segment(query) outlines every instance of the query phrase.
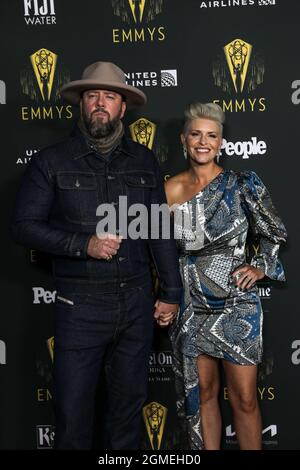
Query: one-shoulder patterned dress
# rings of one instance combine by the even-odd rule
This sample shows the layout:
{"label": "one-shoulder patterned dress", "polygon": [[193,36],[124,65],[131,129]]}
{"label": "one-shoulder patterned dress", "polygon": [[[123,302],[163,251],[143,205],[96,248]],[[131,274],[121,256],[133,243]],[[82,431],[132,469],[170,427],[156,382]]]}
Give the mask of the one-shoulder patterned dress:
{"label": "one-shoulder patterned dress", "polygon": [[286,240],[286,230],[273,205],[268,191],[257,175],[252,170],[238,173],[226,169],[190,200],[178,206],[174,213],[174,226],[180,258],[180,269],[184,287],[182,300],[177,318],[170,329],[170,336],[174,353],[173,365],[177,395],[177,410],[187,438],[185,445],[192,449],[203,449],[203,444],[199,411],[201,404],[196,359],[201,354],[227,360],[237,364],[248,365],[261,363],[262,355],[262,332],[263,314],[256,284],[247,291],[238,290],[230,277],[233,271],[246,262],[245,247],[249,229],[259,242],[259,252],[251,259],[251,265],[263,270],[270,279],[285,281],[283,267],[278,258],[279,244]]}

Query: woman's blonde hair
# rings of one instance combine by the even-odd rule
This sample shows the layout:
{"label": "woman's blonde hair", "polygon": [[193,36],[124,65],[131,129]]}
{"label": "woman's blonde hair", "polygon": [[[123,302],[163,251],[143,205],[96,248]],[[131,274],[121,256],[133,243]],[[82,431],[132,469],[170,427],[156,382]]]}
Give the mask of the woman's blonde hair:
{"label": "woman's blonde hair", "polygon": [[214,103],[208,103],[192,102],[189,106],[185,111],[185,121],[183,131],[183,135],[187,134],[190,123],[194,120],[200,118],[204,118],[209,119],[215,121],[219,126],[222,135],[223,128],[223,124],[225,120],[225,115],[223,111],[220,106]]}

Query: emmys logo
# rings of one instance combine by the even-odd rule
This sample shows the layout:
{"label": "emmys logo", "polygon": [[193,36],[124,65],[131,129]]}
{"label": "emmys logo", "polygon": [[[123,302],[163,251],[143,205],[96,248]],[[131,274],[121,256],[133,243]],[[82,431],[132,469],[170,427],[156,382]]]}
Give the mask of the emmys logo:
{"label": "emmys logo", "polygon": [[50,98],[52,90],[57,60],[57,55],[46,49],[41,49],[30,56],[31,63],[33,68],[36,80],[42,97],[43,101],[50,101]]}
{"label": "emmys logo", "polygon": [[291,88],[296,91],[294,91],[291,96],[291,100],[294,105],[298,105],[300,102],[300,80],[294,80],[291,85]]}
{"label": "emmys logo", "polygon": [[27,149],[25,152],[25,156],[24,156],[17,158],[16,163],[18,165],[23,165],[29,163],[33,154],[37,153],[39,151],[36,149]]}
{"label": "emmys logo", "polygon": [[0,365],[5,365],[6,363],[6,343],[2,340],[0,340]]}
{"label": "emmys logo", "polygon": [[241,141],[233,142],[229,142],[224,138],[222,142],[221,153],[222,156],[222,149],[227,156],[236,156],[241,157],[244,159],[248,159],[250,155],[262,155],[266,154],[267,146],[265,141],[258,141],[256,137],[251,137],[251,140],[247,141],[239,142]]}
{"label": "emmys logo", "polygon": [[56,24],[55,8],[54,4],[54,0],[24,0],[24,19],[27,25],[47,25]]}
{"label": "emmys logo", "polygon": [[53,448],[54,442],[55,431],[55,427],[52,425],[38,425],[37,424],[36,429],[37,449],[46,449]]}
{"label": "emmys logo", "polygon": [[291,356],[291,362],[295,365],[299,365],[300,363],[300,340],[294,340],[291,345],[291,348],[295,350],[294,351]]}
{"label": "emmys logo", "polygon": [[134,25],[135,26],[128,29],[121,28],[114,28],[112,31],[112,37],[113,43],[156,41],[163,41],[165,38],[165,30],[163,26],[158,26],[152,27],[148,26],[144,27],[143,24],[148,24],[153,21],[156,16],[161,13],[162,9],[163,0],[111,0],[114,15],[120,17],[122,22]]}
{"label": "emmys logo", "polygon": [[129,126],[130,133],[133,140],[138,143],[147,147],[154,152],[160,163],[162,163],[166,161],[168,157],[168,146],[164,139],[162,135],[159,134],[156,124],[144,117],[142,117],[136,121]]}
{"label": "emmys logo", "polygon": [[58,56],[52,51],[45,48],[41,48],[30,55],[30,68],[29,66],[21,72],[20,77],[22,92],[32,100],[42,103],[42,106],[32,107],[25,106],[21,108],[21,120],[48,119],[64,119],[72,119],[72,106],[54,105],[50,103],[60,101],[60,90],[63,85],[70,80],[69,74],[61,64],[58,68]]}
{"label": "emmys logo", "polygon": [[261,97],[249,97],[245,98],[244,95],[252,93],[257,87],[263,83],[265,69],[263,60],[258,55],[253,53],[253,46],[249,43],[242,39],[238,38],[223,46],[223,54],[218,57],[214,62],[212,71],[214,84],[228,94],[235,94],[236,98],[228,101],[224,100],[215,99],[214,102],[220,105],[224,111],[236,112],[255,111],[265,111],[266,107],[265,102],[265,98]]}
{"label": "emmys logo", "polygon": [[53,336],[49,338],[48,338],[46,342],[49,354],[52,362],[53,362],[54,354],[54,336]]}
{"label": "emmys logo", "polygon": [[178,86],[177,73],[177,69],[169,69],[167,70],[162,70],[159,72],[155,71],[137,72],[129,72],[125,73],[126,83],[132,86],[139,87],[154,87],[158,86],[165,87],[174,87]]}
{"label": "emmys logo", "polygon": [[156,130],[156,125],[152,122],[145,118],[140,118],[129,126],[130,131],[132,139],[136,142],[140,143],[140,144],[152,149],[153,145],[154,138]]}
{"label": "emmys logo", "polygon": [[160,448],[166,420],[167,414],[167,408],[157,402],[151,402],[143,408],[143,416],[147,431],[151,446],[153,450],[159,450]]}
{"label": "emmys logo", "polygon": [[0,80],[0,104],[6,104],[6,86],[4,81]]}

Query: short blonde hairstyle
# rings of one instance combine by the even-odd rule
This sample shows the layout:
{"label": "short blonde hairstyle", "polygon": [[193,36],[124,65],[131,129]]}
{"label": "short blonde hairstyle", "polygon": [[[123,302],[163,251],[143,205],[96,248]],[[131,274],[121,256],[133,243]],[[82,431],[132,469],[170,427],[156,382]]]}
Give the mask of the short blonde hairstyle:
{"label": "short blonde hairstyle", "polygon": [[183,134],[186,135],[188,131],[191,122],[196,119],[200,118],[204,118],[209,119],[215,121],[219,126],[222,135],[223,128],[223,124],[225,121],[225,114],[219,105],[211,102],[209,103],[192,102],[189,106],[185,111],[185,121],[183,129]]}

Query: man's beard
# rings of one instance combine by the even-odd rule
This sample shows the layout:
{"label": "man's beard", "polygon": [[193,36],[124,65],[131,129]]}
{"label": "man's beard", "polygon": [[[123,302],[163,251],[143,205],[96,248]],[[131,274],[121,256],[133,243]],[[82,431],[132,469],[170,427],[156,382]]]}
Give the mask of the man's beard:
{"label": "man's beard", "polygon": [[[120,120],[121,110],[115,118],[111,119],[108,113],[101,108],[98,108],[94,111],[90,117],[88,117],[85,110],[83,107],[82,114],[83,120],[86,128],[88,132],[93,138],[100,139],[108,136],[113,134],[117,127]],[[93,119],[93,114],[98,111],[100,111],[107,114],[108,118],[107,122],[101,122],[101,118],[97,117]]]}

